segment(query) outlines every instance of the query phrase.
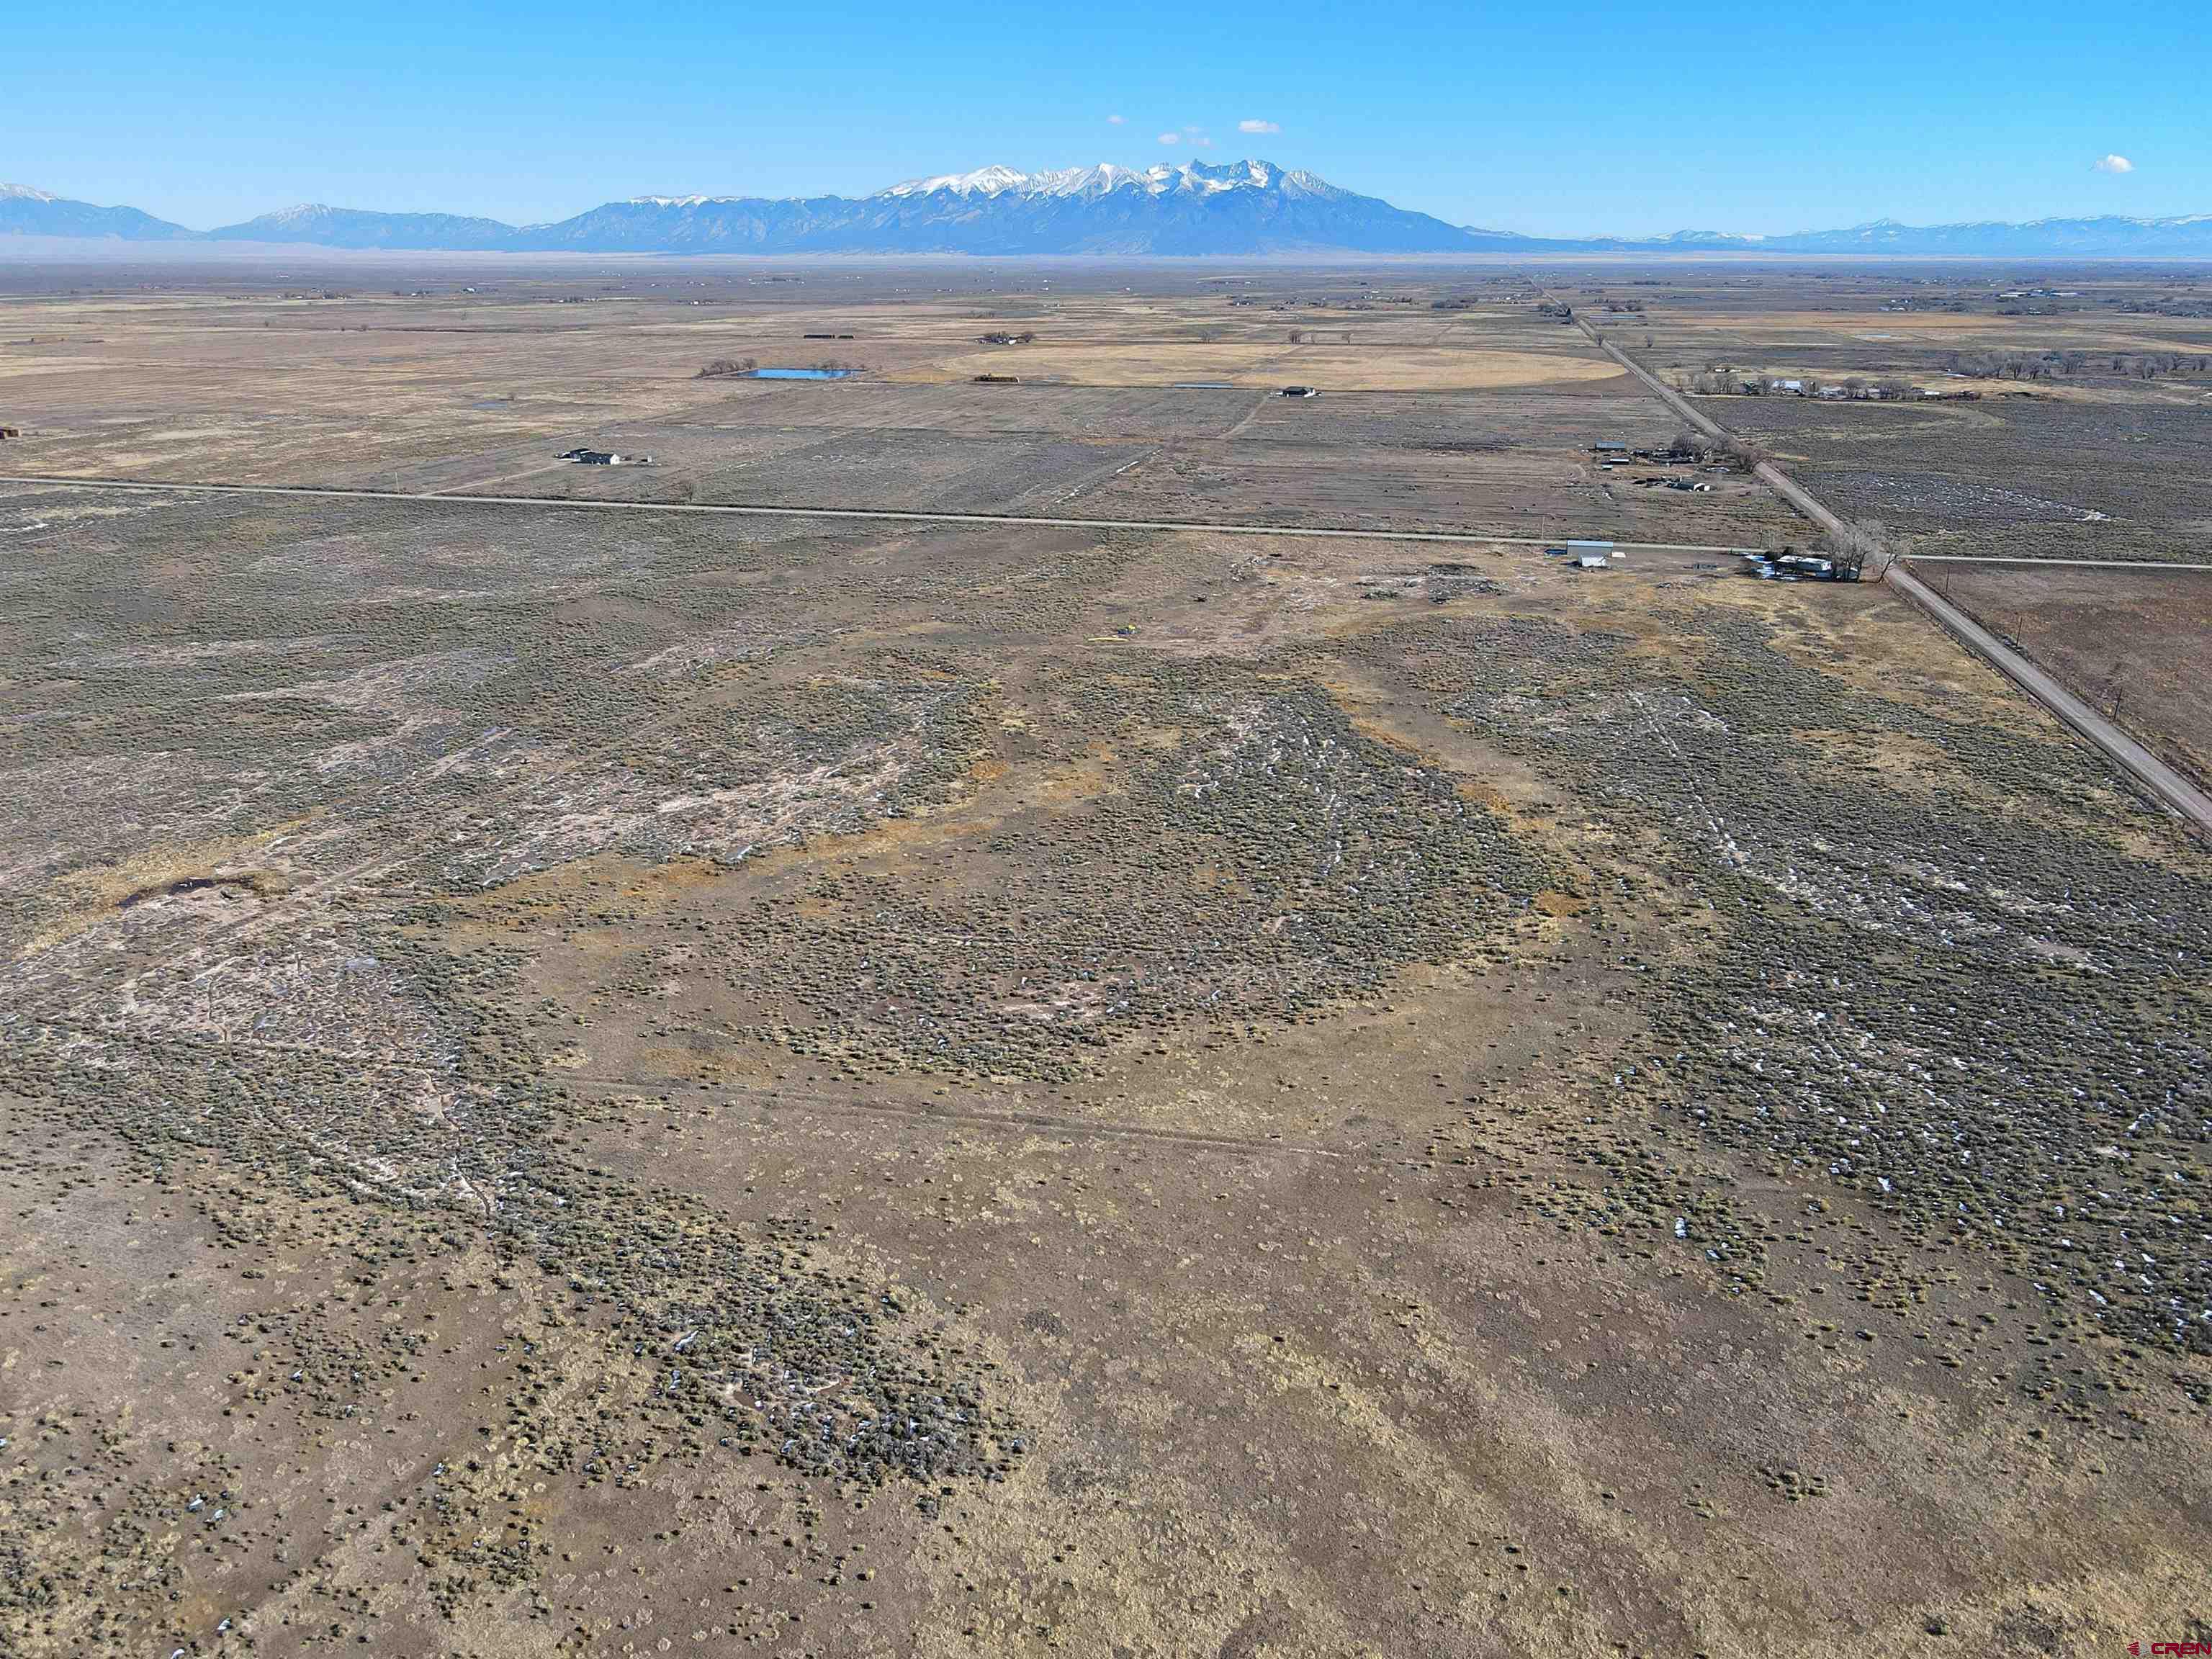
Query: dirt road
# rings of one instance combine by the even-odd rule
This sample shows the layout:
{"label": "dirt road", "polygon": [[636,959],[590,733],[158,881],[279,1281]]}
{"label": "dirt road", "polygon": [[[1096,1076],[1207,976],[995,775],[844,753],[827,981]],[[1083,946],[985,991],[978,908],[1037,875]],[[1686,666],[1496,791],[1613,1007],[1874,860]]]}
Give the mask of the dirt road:
{"label": "dirt road", "polygon": [[[1031,526],[1102,530],[1182,531],[1273,537],[1403,541],[1458,544],[1549,546],[1578,532],[1563,531],[1551,538],[1514,537],[1474,532],[1278,525],[1195,520],[1148,520],[995,514],[723,503],[684,503],[445,492],[401,492],[356,488],[265,485],[203,482],[181,483],[47,475],[0,475],[0,484],[58,486],[126,491],[258,495],[562,507],[645,513],[842,520],[884,522]],[[1628,550],[1729,554],[1764,550],[1752,548],[1698,544],[1614,542],[1610,544]]]}

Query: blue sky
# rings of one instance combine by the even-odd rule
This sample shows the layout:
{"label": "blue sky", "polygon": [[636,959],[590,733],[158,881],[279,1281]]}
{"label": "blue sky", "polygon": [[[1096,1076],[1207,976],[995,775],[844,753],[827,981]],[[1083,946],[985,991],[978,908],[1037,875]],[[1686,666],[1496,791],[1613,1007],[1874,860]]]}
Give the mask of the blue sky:
{"label": "blue sky", "polygon": [[2198,6],[2019,3],[1830,7],[1810,17],[1785,3],[1533,5],[1149,3],[1090,8],[823,3],[769,9],[704,4],[315,4],[82,3],[12,5],[0,28],[0,178],[207,228],[300,201],[553,220],[610,198],[647,192],[860,194],[908,176],[1003,162],[1023,167],[1258,155],[1456,222],[1548,234],[1820,228],[1885,216],[1913,222],[2084,214],[2212,212],[2212,30]]}

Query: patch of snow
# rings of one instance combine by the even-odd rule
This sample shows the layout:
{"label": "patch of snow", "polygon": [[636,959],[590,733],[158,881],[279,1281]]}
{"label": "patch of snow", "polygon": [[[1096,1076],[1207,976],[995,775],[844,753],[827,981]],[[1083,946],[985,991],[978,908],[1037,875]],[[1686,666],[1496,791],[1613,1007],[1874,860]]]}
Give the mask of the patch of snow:
{"label": "patch of snow", "polygon": [[963,196],[976,195],[993,197],[1010,191],[1021,190],[1031,183],[1029,174],[998,163],[968,173],[903,181],[876,193],[881,197],[896,198],[944,191]]}
{"label": "patch of snow", "polygon": [[1291,190],[1309,194],[1335,196],[1345,194],[1310,173],[1286,173],[1265,160],[1247,160],[1217,166],[1196,161],[1155,164],[1140,171],[1110,163],[1027,172],[998,164],[966,173],[908,179],[875,192],[876,198],[901,199],[940,193],[988,198],[1010,194],[1028,198],[1059,198],[1103,194],[1134,187],[1155,197],[1180,190],[1208,196],[1232,190]]}
{"label": "patch of snow", "polygon": [[1108,193],[1116,189],[1145,185],[1144,177],[1133,170],[1103,161],[1091,167],[1077,167],[1042,172],[1030,176],[1024,190],[1024,194],[1060,197]]}

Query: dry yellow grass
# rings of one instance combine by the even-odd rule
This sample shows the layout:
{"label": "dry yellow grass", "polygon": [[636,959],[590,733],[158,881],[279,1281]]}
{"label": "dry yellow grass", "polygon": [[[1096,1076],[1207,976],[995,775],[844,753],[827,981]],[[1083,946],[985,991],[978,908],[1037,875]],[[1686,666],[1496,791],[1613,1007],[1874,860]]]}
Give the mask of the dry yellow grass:
{"label": "dry yellow grass", "polygon": [[185,884],[230,884],[258,893],[281,891],[290,885],[290,877],[280,871],[253,867],[252,860],[307,821],[303,818],[285,822],[258,834],[212,839],[188,845],[158,845],[120,860],[88,866],[56,877],[53,885],[68,898],[67,905],[26,942],[26,951],[43,951],[75,937],[118,908],[165,894]]}
{"label": "dry yellow grass", "polygon": [[890,372],[884,379],[923,384],[966,380],[981,374],[1015,374],[1026,380],[1059,380],[1084,385],[1169,386],[1185,381],[1218,381],[1255,388],[1295,382],[1329,390],[1448,390],[1497,388],[1616,379],[1621,372],[1611,362],[1588,356],[1505,350],[1244,343],[1143,343],[1123,345],[1036,346],[1022,349],[972,353]]}
{"label": "dry yellow grass", "polygon": [[1785,312],[1707,314],[1696,319],[1700,331],[1723,331],[1784,349],[1813,337],[1880,340],[1881,335],[1961,349],[2046,349],[2057,339],[2090,350],[2156,351],[2193,349],[2197,333],[2184,319],[2169,320],[2138,313],[2107,316],[2085,312],[2053,316],[1936,312],[1882,313],[1871,308],[1849,312]]}

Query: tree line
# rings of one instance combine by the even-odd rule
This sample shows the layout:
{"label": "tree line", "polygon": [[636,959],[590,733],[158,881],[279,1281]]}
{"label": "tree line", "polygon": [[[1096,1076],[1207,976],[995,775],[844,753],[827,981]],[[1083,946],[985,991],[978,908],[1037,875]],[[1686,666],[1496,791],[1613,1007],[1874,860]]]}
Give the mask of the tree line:
{"label": "tree line", "polygon": [[1694,395],[1796,396],[1833,395],[1836,391],[1850,400],[1888,400],[1912,398],[1919,395],[1917,387],[1901,378],[1851,375],[1832,380],[1815,375],[1790,376],[1801,381],[1802,390],[1792,391],[1775,386],[1768,371],[1744,371],[1724,363],[1713,363],[1698,371],[1676,371],[1674,382],[1677,391]]}
{"label": "tree line", "polygon": [[1973,378],[2029,381],[2057,380],[2100,373],[2145,380],[2173,374],[2203,374],[2212,367],[2212,356],[2172,351],[2145,352],[2105,352],[2075,349],[2032,354],[2021,352],[1952,352],[1948,367],[1955,374]]}

